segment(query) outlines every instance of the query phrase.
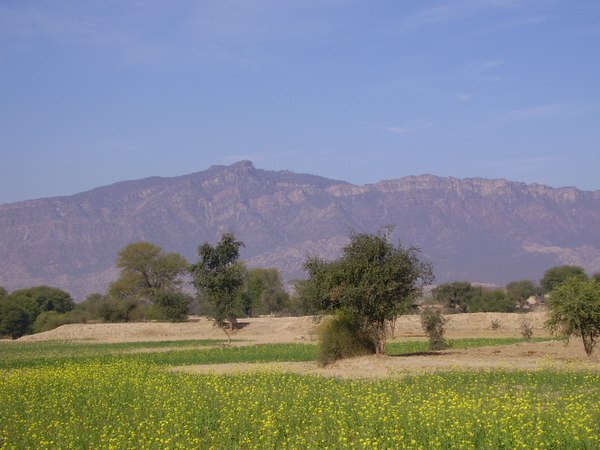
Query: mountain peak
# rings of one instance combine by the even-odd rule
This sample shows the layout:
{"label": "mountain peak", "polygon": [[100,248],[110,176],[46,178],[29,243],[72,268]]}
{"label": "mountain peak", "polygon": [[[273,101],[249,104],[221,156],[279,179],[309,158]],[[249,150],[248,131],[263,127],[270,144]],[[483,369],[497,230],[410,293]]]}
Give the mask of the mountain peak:
{"label": "mountain peak", "polygon": [[424,257],[433,263],[438,282],[461,279],[502,284],[516,279],[538,279],[548,267],[561,264],[581,265],[591,272],[600,271],[600,191],[593,193],[497,180],[444,178],[431,175],[408,177],[360,186],[312,175],[257,169],[251,161],[243,160],[227,166],[214,166],[205,171],[172,178],[150,178],[119,183],[70,196],[0,205],[0,285],[10,290],[38,284],[49,284],[68,290],[78,299],[93,291],[102,292],[116,276],[115,261],[118,253],[126,244],[143,239],[156,243],[168,252],[177,251],[192,262],[197,258],[196,247],[204,241],[217,241],[223,232],[231,231],[246,244],[241,255],[249,267],[278,267],[287,279],[304,277],[301,267],[307,254],[317,254],[325,258],[335,258],[346,242],[350,231],[375,232],[381,225],[396,224],[393,239],[422,248]]}

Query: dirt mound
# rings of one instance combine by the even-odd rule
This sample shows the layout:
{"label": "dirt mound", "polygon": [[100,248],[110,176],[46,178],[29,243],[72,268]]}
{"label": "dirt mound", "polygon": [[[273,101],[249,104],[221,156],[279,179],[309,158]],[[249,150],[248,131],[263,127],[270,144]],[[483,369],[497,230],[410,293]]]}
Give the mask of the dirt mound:
{"label": "dirt mound", "polygon": [[[47,332],[25,336],[19,340],[28,341],[60,340],[75,341],[114,342],[155,341],[207,339],[223,339],[227,337],[221,329],[213,326],[212,322],[205,318],[194,317],[187,323],[165,323],[159,322],[92,324],[68,324]],[[525,315],[502,313],[457,314],[448,316],[447,337],[451,339],[469,337],[520,337],[520,329],[523,318],[528,320],[533,328],[533,335],[537,337],[549,336],[543,325],[546,316],[542,311]],[[239,324],[241,328],[232,334],[232,338],[258,343],[314,342],[318,320],[313,317],[261,317],[257,318],[240,319]],[[392,340],[411,338],[422,339],[426,337],[421,327],[418,315],[401,316],[397,321]],[[493,321],[498,324],[495,329],[492,325]]]}
{"label": "dirt mound", "polygon": [[[181,323],[148,322],[140,323],[108,323],[86,324],[68,324],[46,332],[24,336],[18,340],[22,341],[83,341],[112,343],[120,342],[166,341],[208,339],[227,339],[226,334],[209,320],[205,318],[192,317],[189,322]],[[311,341],[314,337],[315,320],[311,317],[288,317],[284,318],[265,317],[244,319],[238,322],[240,329],[231,334],[232,338],[257,343],[278,343]]]}

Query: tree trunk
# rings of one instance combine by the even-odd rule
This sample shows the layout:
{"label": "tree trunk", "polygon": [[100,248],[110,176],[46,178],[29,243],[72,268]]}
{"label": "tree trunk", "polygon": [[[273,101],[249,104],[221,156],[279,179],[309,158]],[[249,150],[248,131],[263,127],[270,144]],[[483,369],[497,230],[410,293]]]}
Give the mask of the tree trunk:
{"label": "tree trunk", "polygon": [[387,338],[386,327],[385,322],[381,323],[377,323],[374,325],[375,345],[375,349],[376,355],[386,355],[386,348]]}

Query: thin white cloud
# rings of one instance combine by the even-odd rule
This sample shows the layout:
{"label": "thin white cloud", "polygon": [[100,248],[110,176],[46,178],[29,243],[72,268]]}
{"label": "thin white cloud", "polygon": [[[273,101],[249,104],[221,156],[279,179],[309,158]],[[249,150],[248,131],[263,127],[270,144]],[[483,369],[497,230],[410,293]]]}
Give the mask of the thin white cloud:
{"label": "thin white cloud", "polygon": [[437,121],[431,121],[421,119],[402,123],[404,124],[385,124],[380,128],[391,133],[400,135],[420,131],[429,128],[437,124]]}

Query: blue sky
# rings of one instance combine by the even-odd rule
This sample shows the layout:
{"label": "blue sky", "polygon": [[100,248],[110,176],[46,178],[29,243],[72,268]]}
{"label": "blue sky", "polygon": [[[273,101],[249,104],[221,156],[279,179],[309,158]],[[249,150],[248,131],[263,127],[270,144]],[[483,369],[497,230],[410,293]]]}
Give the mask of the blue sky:
{"label": "blue sky", "polygon": [[558,186],[573,185],[584,190],[600,190],[600,2],[596,0],[459,0],[436,1],[359,0],[55,1],[0,0],[0,203],[74,193],[117,181],[152,176],[177,176],[248,158],[259,168],[310,173],[361,184],[425,173],[443,176],[500,178]]}

